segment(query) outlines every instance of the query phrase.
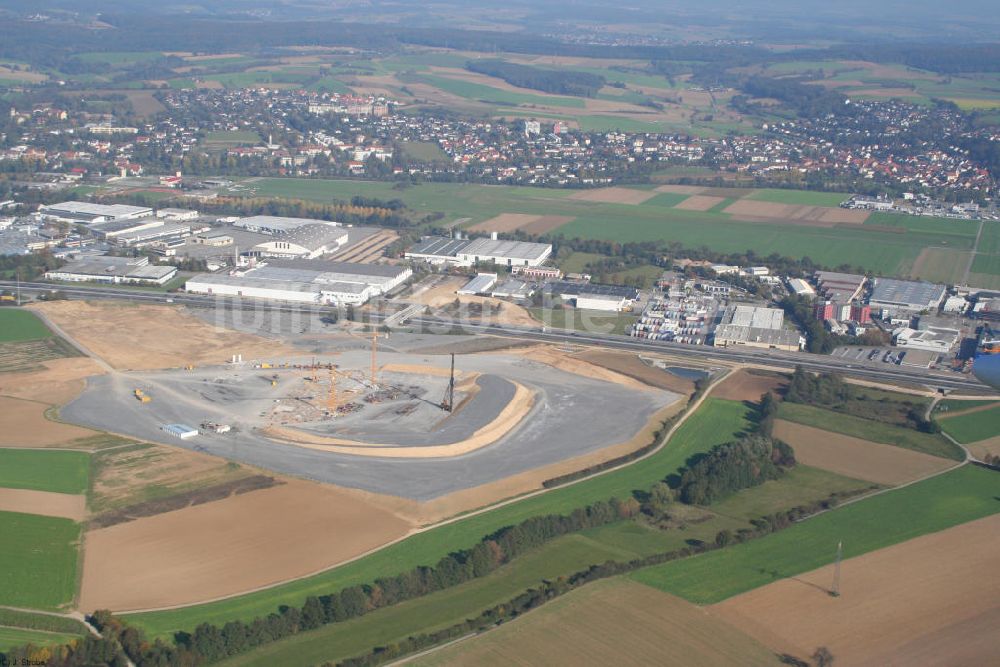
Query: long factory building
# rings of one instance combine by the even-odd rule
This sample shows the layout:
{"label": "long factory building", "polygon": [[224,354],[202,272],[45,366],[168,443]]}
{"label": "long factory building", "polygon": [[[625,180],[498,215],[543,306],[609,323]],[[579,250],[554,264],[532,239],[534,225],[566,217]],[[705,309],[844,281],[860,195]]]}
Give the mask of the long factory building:
{"label": "long factory building", "polygon": [[551,256],[552,250],[551,244],[517,241],[500,240],[495,238],[461,239],[454,239],[443,237],[425,237],[405,253],[407,259],[420,260],[436,265],[471,266],[480,263],[496,264],[506,266],[539,267]]}
{"label": "long factory building", "polygon": [[400,266],[364,264],[347,262],[333,262],[321,260],[270,260],[252,268],[244,269],[228,274],[202,274],[188,280],[185,287],[188,292],[204,294],[339,306],[364,304],[370,299],[390,292],[412,276],[411,268]]}

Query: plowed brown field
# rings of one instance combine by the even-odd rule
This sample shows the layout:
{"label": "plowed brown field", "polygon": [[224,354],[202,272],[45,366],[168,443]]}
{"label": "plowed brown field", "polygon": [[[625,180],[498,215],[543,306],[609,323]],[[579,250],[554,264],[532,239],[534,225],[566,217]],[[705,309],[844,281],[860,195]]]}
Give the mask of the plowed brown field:
{"label": "plowed brown field", "polygon": [[364,501],[348,491],[295,480],[286,484],[88,532],[79,608],[124,610],[189,604],[238,593],[316,572],[371,550],[405,534],[412,526],[396,515]]}
{"label": "plowed brown field", "polygon": [[832,565],[794,578],[782,580],[709,607],[711,611],[777,651],[807,658],[819,646],[827,646],[839,665],[983,665],[996,663],[995,629],[1000,621],[1000,578],[995,575],[1000,565],[1000,515],[995,515],[848,560],[842,563],[841,597],[831,597],[827,592],[833,577]]}
{"label": "plowed brown field", "polygon": [[798,462],[850,477],[887,485],[895,485],[914,480],[955,465],[952,461],[891,445],[876,443],[783,420],[775,420],[773,434],[793,447]]}

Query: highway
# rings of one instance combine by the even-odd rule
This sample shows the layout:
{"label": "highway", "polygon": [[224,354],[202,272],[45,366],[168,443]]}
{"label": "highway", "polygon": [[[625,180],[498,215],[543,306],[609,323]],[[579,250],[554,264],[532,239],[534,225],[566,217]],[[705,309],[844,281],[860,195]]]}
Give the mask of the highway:
{"label": "highway", "polygon": [[[640,352],[662,352],[704,360],[767,365],[789,368],[799,365],[814,372],[833,372],[868,380],[915,384],[943,390],[983,392],[990,389],[974,377],[955,373],[903,367],[888,363],[858,361],[829,356],[752,348],[721,348],[644,340],[617,335],[561,330],[547,330],[452,321],[425,316],[403,319],[409,325],[432,331],[444,331],[458,329],[471,334],[484,334],[530,341],[561,344],[580,344]],[[81,299],[108,299],[155,303],[172,303],[201,308],[221,308],[233,310],[323,314],[332,312],[331,308],[317,305],[276,303],[266,301],[181,293],[167,293],[110,287],[52,285],[47,283],[20,283],[21,294],[35,295],[56,290],[70,298]],[[372,324],[381,324],[392,313],[373,313]],[[15,290],[16,284],[11,281],[0,281],[0,289]]]}

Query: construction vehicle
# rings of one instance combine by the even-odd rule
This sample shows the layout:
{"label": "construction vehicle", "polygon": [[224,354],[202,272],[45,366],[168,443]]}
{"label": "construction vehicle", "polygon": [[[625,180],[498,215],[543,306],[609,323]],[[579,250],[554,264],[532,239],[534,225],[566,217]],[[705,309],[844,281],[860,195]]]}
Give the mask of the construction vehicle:
{"label": "construction vehicle", "polygon": [[137,388],[134,391],[134,397],[142,403],[147,403],[151,402],[152,398],[141,389]]}

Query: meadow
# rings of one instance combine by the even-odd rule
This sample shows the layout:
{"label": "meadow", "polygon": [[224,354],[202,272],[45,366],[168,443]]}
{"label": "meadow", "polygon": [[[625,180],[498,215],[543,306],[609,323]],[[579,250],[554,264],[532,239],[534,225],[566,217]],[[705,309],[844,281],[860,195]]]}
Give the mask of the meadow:
{"label": "meadow", "polygon": [[826,513],[772,535],[730,548],[642,570],[632,575],[635,580],[699,604],[711,604],[774,581],[803,573],[833,562],[839,542],[843,541],[843,556],[849,558],[1000,512],[1000,477],[994,471],[971,465],[965,466],[915,484],[881,494]]}
{"label": "meadow", "polygon": [[9,307],[0,309],[0,343],[30,341],[40,340],[50,338],[53,334],[38,317],[29,311]]}
{"label": "meadow", "polygon": [[87,452],[8,449],[0,449],[0,487],[35,490],[69,494],[84,494],[88,487],[90,456]]}
{"label": "meadow", "polygon": [[556,513],[566,513],[595,501],[628,496],[635,490],[647,490],[658,481],[676,472],[693,455],[730,440],[751,427],[748,408],[740,402],[709,398],[678,430],[665,447],[652,456],[621,469],[566,487],[426,531],[356,561],[323,573],[268,590],[218,602],[181,609],[128,615],[127,619],[153,637],[167,636],[180,629],[191,629],[201,622],[223,623],[236,618],[247,620],[273,612],[280,604],[301,605],[308,595],[319,595],[348,586],[368,582],[382,575],[399,573],[418,565],[433,563],[454,549],[470,546],[490,532],[534,516]]}
{"label": "meadow", "polygon": [[57,633],[0,626],[0,652],[29,644],[39,647],[63,645],[68,644],[79,638],[79,635],[64,633]]}
{"label": "meadow", "polygon": [[0,535],[4,536],[4,547],[0,552],[0,601],[9,606],[53,610],[66,606],[72,602],[77,587],[78,546],[81,536],[81,526],[67,519],[0,511]]}
{"label": "meadow", "polygon": [[949,435],[962,444],[968,444],[988,439],[993,437],[1000,436],[1000,406],[988,409],[949,417],[939,418],[942,429]]}
{"label": "meadow", "polygon": [[783,402],[777,415],[782,419],[862,439],[893,445],[936,456],[960,461],[964,459],[964,452],[939,434],[930,434],[881,422],[860,418],[808,405]]}
{"label": "meadow", "polygon": [[[660,193],[639,205],[595,202],[575,199],[572,190],[457,184],[425,184],[396,189],[392,183],[265,178],[238,187],[236,194],[307,199],[316,201],[347,200],[356,195],[390,199],[399,198],[418,213],[442,212],[445,222],[468,217],[467,227],[504,213],[569,216],[575,218],[551,232],[552,237],[605,240],[620,242],[675,241],[689,248],[709,247],[722,252],[744,252],[750,249],[764,256],[775,253],[794,258],[807,257],[832,269],[844,264],[874,273],[909,277],[921,252],[928,248],[968,254],[975,240],[979,224],[965,221],[889,214],[873,214],[865,224],[825,226],[742,220],[721,210],[731,203],[734,193],[730,188],[719,191],[706,190],[705,194],[723,196],[726,200],[706,211],[676,209],[684,198],[673,193]],[[842,194],[786,190],[745,190],[744,198],[807,205],[828,205],[841,200]],[[1000,243],[984,230],[973,275],[1000,280]]]}

